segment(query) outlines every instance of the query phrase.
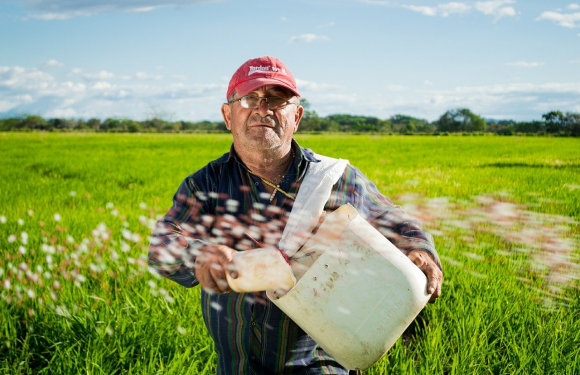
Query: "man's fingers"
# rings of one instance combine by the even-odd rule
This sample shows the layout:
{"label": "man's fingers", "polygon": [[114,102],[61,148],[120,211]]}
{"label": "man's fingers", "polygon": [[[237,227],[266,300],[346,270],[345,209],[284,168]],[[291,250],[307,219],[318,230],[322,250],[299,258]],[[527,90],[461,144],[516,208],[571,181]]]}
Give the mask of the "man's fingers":
{"label": "man's fingers", "polygon": [[421,251],[411,251],[408,255],[409,259],[421,269],[427,278],[427,293],[431,295],[429,302],[435,301],[441,294],[441,288],[443,276],[441,271],[432,259],[425,253]]}
{"label": "man's fingers", "polygon": [[231,291],[226,278],[226,271],[236,279],[238,275],[233,263],[233,253],[236,251],[225,246],[217,245],[207,245],[203,247],[200,255],[196,259],[196,275],[202,287],[206,290],[219,293],[226,293]]}
{"label": "man's fingers", "polygon": [[237,279],[238,277],[238,272],[236,267],[232,260],[231,262],[228,262],[225,266],[226,272],[228,272],[232,278]]}
{"label": "man's fingers", "polygon": [[224,266],[218,263],[211,263],[209,272],[217,290],[217,292],[221,293],[225,293],[231,291],[228,283],[227,283]]}
{"label": "man's fingers", "polygon": [[429,269],[426,272],[427,277],[428,281],[428,293],[431,294],[430,302],[435,301],[441,294],[442,274],[438,267],[434,266],[428,266]]}

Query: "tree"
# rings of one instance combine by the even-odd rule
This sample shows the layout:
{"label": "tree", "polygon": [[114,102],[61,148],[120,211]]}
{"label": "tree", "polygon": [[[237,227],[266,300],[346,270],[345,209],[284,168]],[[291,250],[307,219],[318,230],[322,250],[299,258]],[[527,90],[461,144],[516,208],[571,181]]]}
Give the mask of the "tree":
{"label": "tree", "polygon": [[318,131],[322,130],[321,125],[321,120],[318,115],[315,111],[310,111],[311,103],[305,98],[300,98],[300,105],[304,108],[304,112],[302,118],[300,122],[300,129],[304,131]]}
{"label": "tree", "polygon": [[92,129],[99,132],[101,124],[101,120],[97,118],[92,118],[87,121],[87,126]]}
{"label": "tree", "polygon": [[441,132],[465,132],[484,131],[486,128],[486,123],[483,118],[475,114],[466,108],[458,108],[456,109],[448,110],[437,120],[437,129]]}
{"label": "tree", "polygon": [[564,114],[560,111],[551,111],[542,115],[543,120],[544,118],[546,131],[549,133],[557,133],[564,130]]}
{"label": "tree", "polygon": [[544,122],[535,120],[534,121],[530,121],[526,122],[526,121],[515,123],[515,131],[521,133],[540,133],[544,131],[545,130],[545,126]]}
{"label": "tree", "polygon": [[28,115],[20,121],[19,128],[34,130],[50,130],[49,123],[42,117],[38,115]]}
{"label": "tree", "polygon": [[52,129],[65,130],[70,130],[74,129],[77,125],[77,121],[59,118],[53,118],[50,120],[50,124]]}
{"label": "tree", "polygon": [[434,126],[430,124],[427,120],[416,118],[406,115],[398,114],[394,114],[389,120],[391,124],[392,130],[397,133],[406,134],[418,132],[426,132],[430,133],[434,131]]}
{"label": "tree", "polygon": [[576,136],[580,136],[580,113],[577,113],[567,112],[565,118],[564,122],[569,134]]}

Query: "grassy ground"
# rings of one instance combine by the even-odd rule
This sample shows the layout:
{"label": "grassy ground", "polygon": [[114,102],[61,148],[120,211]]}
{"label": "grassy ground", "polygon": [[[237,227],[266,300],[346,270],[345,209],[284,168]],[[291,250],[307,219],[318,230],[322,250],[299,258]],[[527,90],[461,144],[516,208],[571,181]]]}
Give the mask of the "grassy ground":
{"label": "grassy ground", "polygon": [[[11,374],[215,374],[215,355],[201,318],[198,288],[187,290],[149,273],[146,266],[146,251],[152,223],[170,206],[172,195],[183,178],[229,149],[229,135],[149,135],[0,133],[0,294],[0,372]],[[381,191],[422,220],[426,229],[434,234],[446,275],[442,297],[422,312],[409,340],[400,340],[379,363],[364,374],[406,373],[493,374],[580,374],[580,297],[578,245],[580,241],[580,139],[565,138],[515,137],[419,137],[323,135],[298,135],[300,144],[326,155],[347,158],[373,180]]]}

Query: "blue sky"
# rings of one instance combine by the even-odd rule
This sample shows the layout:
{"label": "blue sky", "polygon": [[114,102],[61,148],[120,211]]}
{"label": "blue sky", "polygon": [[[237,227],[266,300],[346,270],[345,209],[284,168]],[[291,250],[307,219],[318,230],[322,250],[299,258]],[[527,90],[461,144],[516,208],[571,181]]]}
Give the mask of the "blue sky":
{"label": "blue sky", "polygon": [[580,112],[580,2],[523,0],[457,1],[404,0],[398,2],[375,0],[264,1],[128,0],[0,0],[0,117],[39,113],[46,117],[87,118],[127,117],[139,120],[158,115],[169,120],[221,120],[220,105],[224,102],[227,84],[234,71],[246,60],[263,55],[273,55],[284,61],[297,80],[302,95],[321,116],[344,113],[387,118],[398,113],[433,120],[450,108],[465,107],[487,118],[523,120],[540,119],[542,114],[552,110]]}

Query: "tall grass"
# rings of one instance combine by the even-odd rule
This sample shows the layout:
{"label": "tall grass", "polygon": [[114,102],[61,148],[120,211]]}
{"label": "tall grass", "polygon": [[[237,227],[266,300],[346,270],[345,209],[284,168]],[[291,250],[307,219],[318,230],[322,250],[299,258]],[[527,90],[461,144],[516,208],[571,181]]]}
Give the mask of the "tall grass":
{"label": "tall grass", "polygon": [[[199,288],[185,289],[151,273],[146,266],[146,252],[152,225],[169,207],[173,193],[183,178],[228,150],[232,139],[227,135],[4,134],[0,134],[0,340],[0,371],[10,374],[215,374],[215,354],[201,318]],[[443,295],[436,303],[428,305],[405,336],[367,374],[405,373],[494,374],[580,374],[580,293],[579,289],[580,139],[521,137],[402,137],[384,136],[298,135],[300,144],[326,155],[347,158],[375,182],[381,191],[422,220],[427,231],[433,232],[445,272]]]}

